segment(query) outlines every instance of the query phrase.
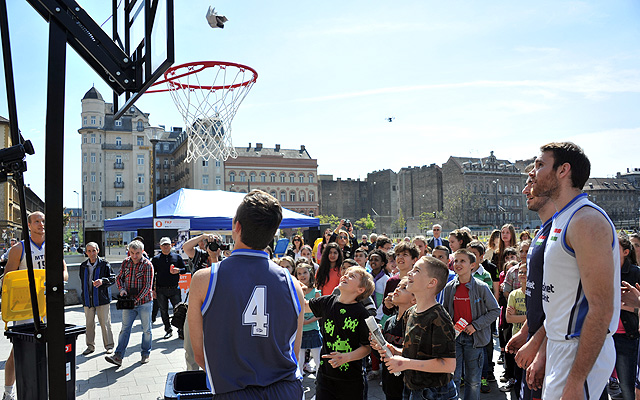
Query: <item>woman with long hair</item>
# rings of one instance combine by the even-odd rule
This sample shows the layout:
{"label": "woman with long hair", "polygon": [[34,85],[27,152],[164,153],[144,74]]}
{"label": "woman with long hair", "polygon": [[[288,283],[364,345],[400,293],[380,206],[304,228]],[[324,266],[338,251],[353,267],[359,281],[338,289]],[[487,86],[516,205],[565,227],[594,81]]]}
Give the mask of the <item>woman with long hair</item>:
{"label": "woman with long hair", "polygon": [[322,291],[322,295],[330,295],[339,283],[340,277],[340,266],[342,265],[343,255],[337,243],[333,242],[325,244],[318,270],[316,274],[316,288]]}
{"label": "woman with long hair", "polygon": [[465,249],[469,243],[473,240],[470,234],[466,230],[456,229],[450,233],[449,239],[449,243],[452,253],[460,249]]}
{"label": "woman with long hair", "polygon": [[494,229],[491,234],[488,241],[487,245],[487,249],[484,255],[484,259],[491,261],[495,253],[498,252],[499,247],[500,235],[500,230]]}
{"label": "woman with long hair", "polygon": [[304,245],[304,240],[301,236],[296,234],[292,237],[291,243],[288,249],[287,250],[286,255],[291,257],[295,260],[296,260],[301,256],[300,253],[301,250]]}
{"label": "woman with long hair", "polygon": [[327,243],[329,243],[330,237],[331,239],[332,232],[330,228],[327,228],[327,230],[326,228],[322,237],[322,242],[318,245],[317,250],[316,257],[315,255],[316,262],[320,262],[324,248]]}
{"label": "woman with long hair", "polygon": [[499,273],[503,271],[505,262],[503,254],[505,249],[510,247],[517,248],[517,241],[515,227],[511,224],[504,224],[500,231],[500,241],[498,251],[494,255],[492,261],[497,267]]}

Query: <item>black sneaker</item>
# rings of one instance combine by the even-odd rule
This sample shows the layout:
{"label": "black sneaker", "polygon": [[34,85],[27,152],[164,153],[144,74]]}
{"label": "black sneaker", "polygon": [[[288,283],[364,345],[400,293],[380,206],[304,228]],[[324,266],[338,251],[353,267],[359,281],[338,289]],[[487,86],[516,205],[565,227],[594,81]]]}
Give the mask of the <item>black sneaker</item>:
{"label": "black sneaker", "polygon": [[486,379],[489,382],[496,382],[496,378],[493,372],[489,372]]}
{"label": "black sneaker", "polygon": [[500,354],[500,355],[497,361],[497,364],[501,365],[504,364],[504,352],[503,350]]}
{"label": "black sneaker", "polygon": [[481,385],[480,389],[481,393],[490,393],[491,391],[491,389],[488,383],[487,379],[483,378],[481,380]]}

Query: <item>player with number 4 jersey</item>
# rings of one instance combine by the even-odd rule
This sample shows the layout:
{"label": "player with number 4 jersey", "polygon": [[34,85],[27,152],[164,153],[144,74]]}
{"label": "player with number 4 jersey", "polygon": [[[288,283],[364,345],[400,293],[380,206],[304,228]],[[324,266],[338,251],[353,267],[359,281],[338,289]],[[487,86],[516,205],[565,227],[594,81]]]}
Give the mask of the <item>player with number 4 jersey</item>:
{"label": "player with number 4 jersey", "polygon": [[263,250],[273,238],[282,218],[281,208],[276,199],[262,191],[254,190],[245,197],[234,218],[232,236],[235,243],[231,256],[222,261],[195,273],[191,283],[188,316],[189,329],[196,361],[206,371],[208,386],[217,399],[233,398],[238,399],[276,398],[281,399],[301,399],[303,395],[300,373],[297,364],[296,356],[299,352],[304,318],[303,308],[304,296],[298,282],[284,269],[275,264]]}

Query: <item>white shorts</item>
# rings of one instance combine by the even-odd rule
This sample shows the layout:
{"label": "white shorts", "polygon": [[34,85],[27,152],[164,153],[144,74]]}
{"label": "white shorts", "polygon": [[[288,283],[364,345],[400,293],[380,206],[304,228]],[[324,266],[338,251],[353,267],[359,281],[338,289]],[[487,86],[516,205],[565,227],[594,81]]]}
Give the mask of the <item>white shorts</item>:
{"label": "white shorts", "polygon": [[[547,340],[546,369],[544,383],[542,391],[542,398],[546,400],[551,400],[560,399],[568,376],[575,359],[577,350],[580,341],[576,339],[574,340],[562,341]],[[607,336],[600,353],[587,377],[584,388],[585,389],[584,396],[585,399],[598,399],[602,393],[614,368],[616,359],[616,352],[612,336]]]}

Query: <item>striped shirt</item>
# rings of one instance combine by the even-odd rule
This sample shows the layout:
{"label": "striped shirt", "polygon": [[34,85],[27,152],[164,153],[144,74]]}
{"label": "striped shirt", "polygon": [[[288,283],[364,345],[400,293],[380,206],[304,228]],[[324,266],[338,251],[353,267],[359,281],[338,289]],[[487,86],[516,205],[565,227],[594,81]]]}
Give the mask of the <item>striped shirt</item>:
{"label": "striped shirt", "polygon": [[129,294],[135,295],[135,307],[144,304],[152,300],[152,288],[154,272],[153,271],[153,266],[147,258],[143,257],[138,264],[134,264],[130,256],[122,261],[120,270],[116,278],[116,281],[119,291],[125,290]]}

